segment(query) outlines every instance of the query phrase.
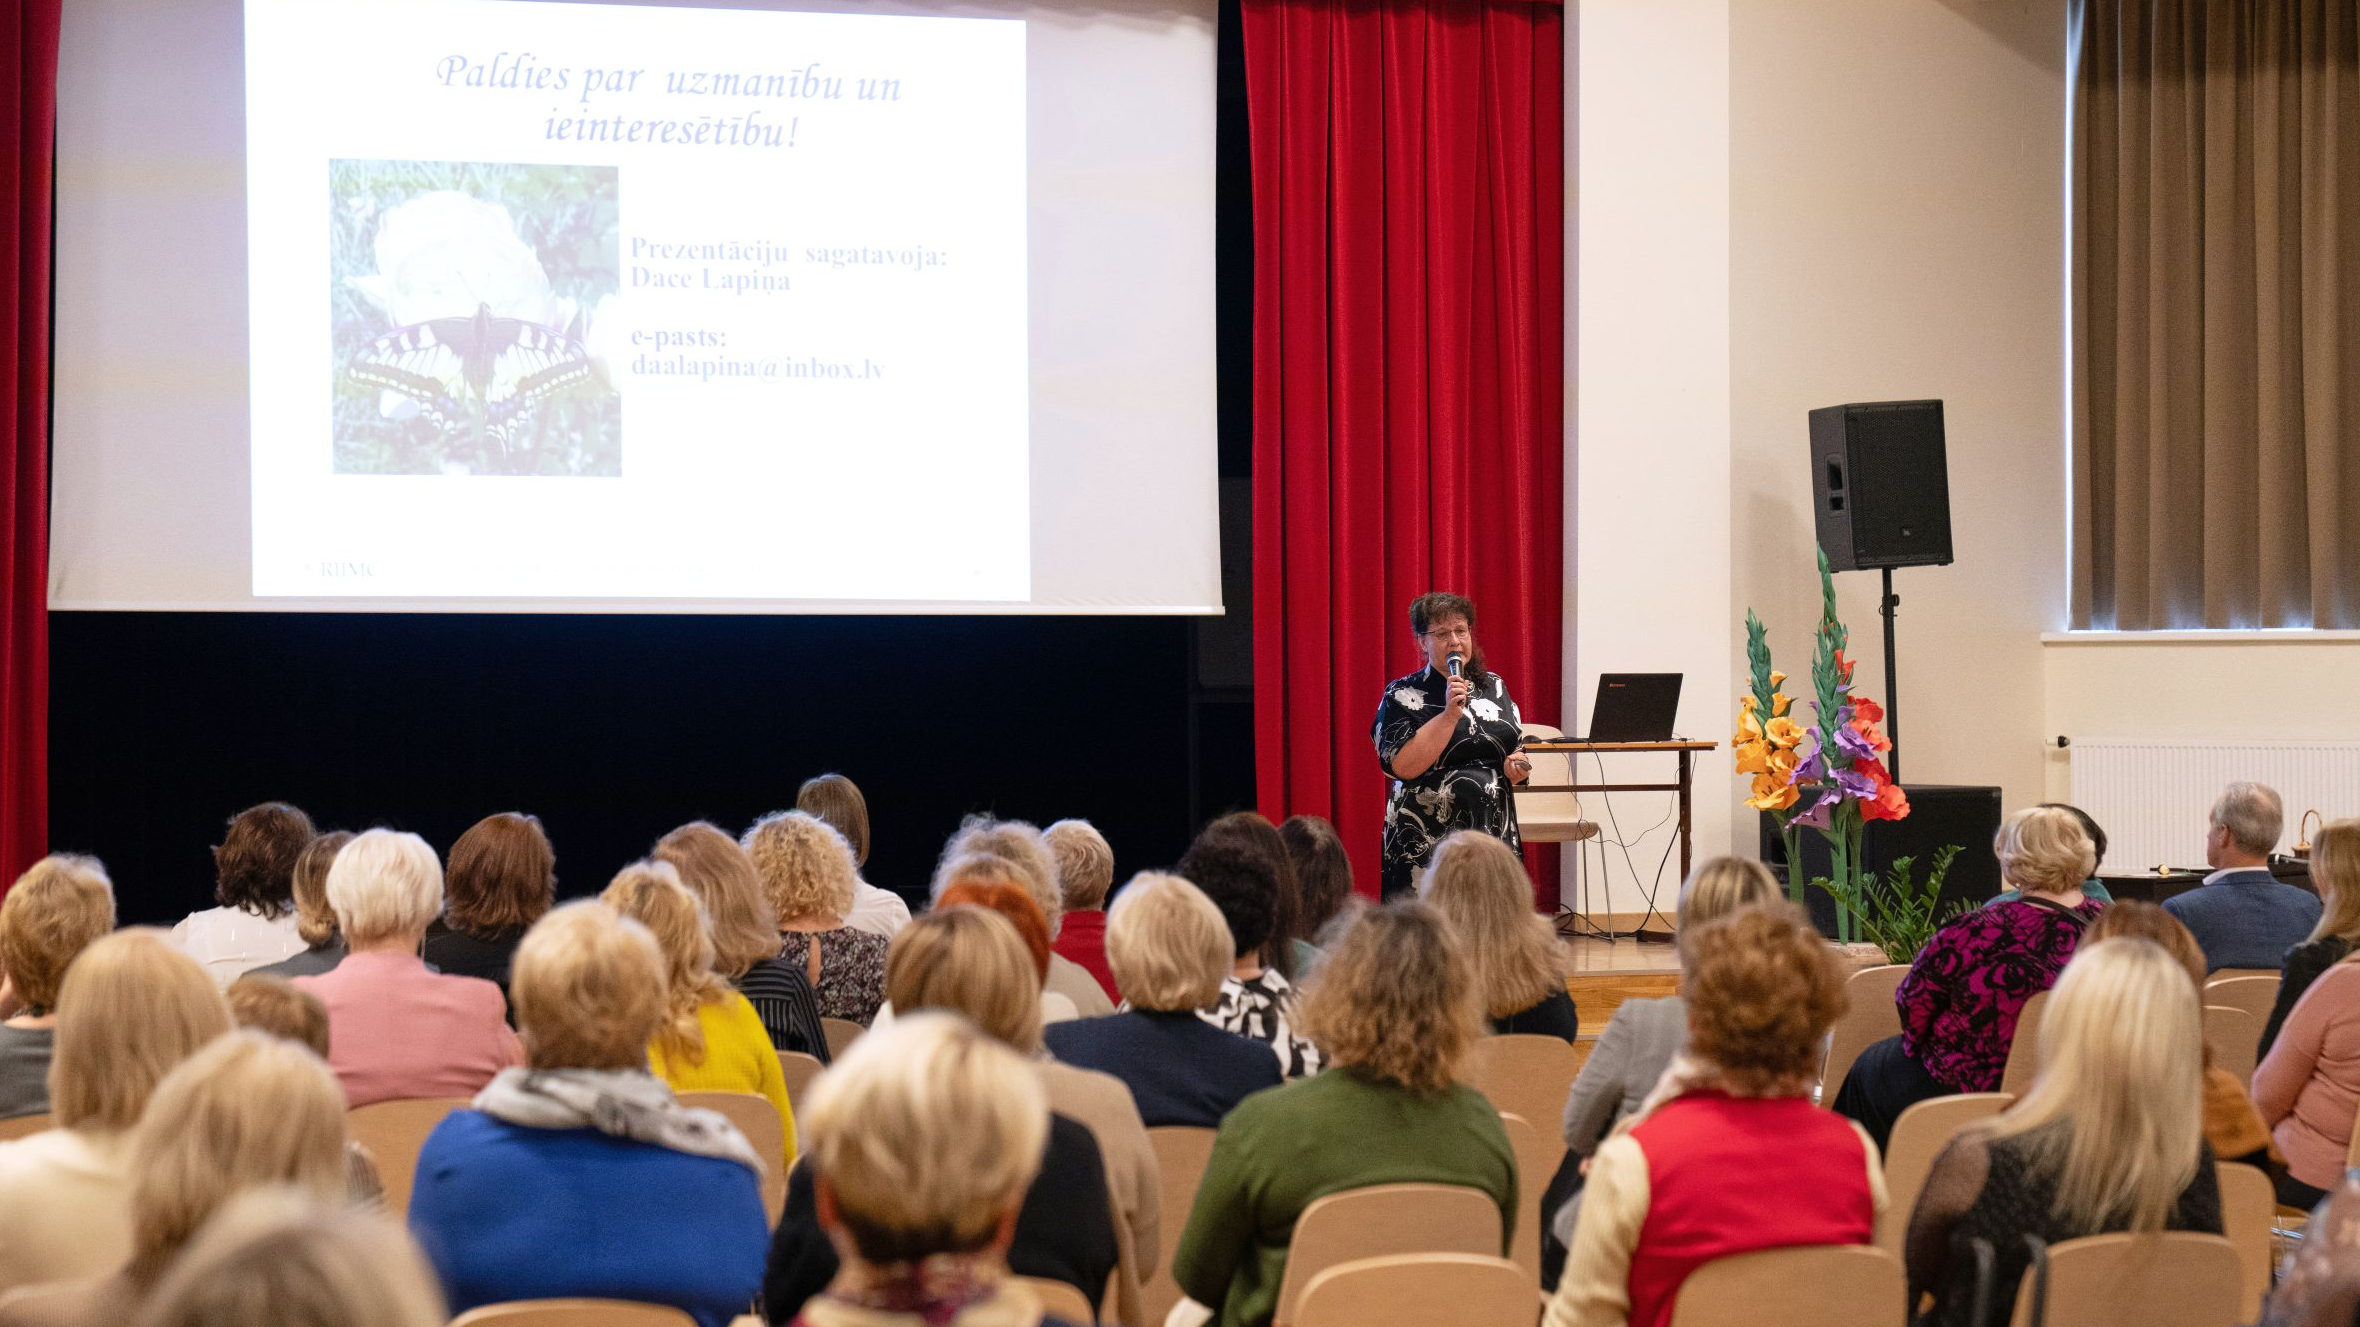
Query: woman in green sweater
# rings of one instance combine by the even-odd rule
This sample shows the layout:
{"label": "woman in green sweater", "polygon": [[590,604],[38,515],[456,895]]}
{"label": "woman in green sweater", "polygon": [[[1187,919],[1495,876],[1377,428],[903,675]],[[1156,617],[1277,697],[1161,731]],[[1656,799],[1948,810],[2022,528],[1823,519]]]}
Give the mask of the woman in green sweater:
{"label": "woman in green sweater", "polygon": [[1262,1327],[1271,1322],[1296,1220],[1313,1201],[1331,1193],[1389,1183],[1434,1183],[1474,1187],[1493,1197],[1501,1209],[1504,1240],[1511,1234],[1518,1200],[1514,1157],[1498,1114],[1481,1094],[1458,1081],[1459,1068],[1481,1030],[1472,971],[1439,916],[1424,904],[1406,903],[1370,911],[1353,924],[1314,981],[1299,1014],[1301,1027],[1331,1057],[1328,1071],[1247,1098],[1224,1120],[1173,1264],[1178,1285],[1222,1327]]}

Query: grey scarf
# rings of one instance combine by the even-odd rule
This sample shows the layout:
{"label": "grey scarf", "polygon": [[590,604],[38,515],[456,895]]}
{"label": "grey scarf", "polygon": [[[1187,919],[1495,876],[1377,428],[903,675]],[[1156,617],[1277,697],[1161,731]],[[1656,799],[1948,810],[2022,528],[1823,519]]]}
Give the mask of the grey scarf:
{"label": "grey scarf", "polygon": [[649,1143],[685,1153],[734,1161],[762,1174],[763,1167],[747,1140],[727,1118],[714,1111],[682,1106],[665,1083],[644,1070],[541,1070],[510,1068],[498,1073],[473,1101],[474,1109],[510,1124],[543,1129],[590,1128],[606,1135]]}

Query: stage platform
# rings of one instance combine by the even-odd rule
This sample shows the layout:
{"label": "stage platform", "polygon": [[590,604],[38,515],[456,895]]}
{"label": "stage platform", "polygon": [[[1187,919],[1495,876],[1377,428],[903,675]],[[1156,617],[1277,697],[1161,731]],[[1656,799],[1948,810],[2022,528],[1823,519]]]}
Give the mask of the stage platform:
{"label": "stage platform", "polygon": [[1582,1039],[1577,1049],[1585,1056],[1617,1006],[1625,999],[1665,997],[1677,993],[1679,968],[1676,950],[1668,944],[1577,937],[1561,942],[1561,952],[1565,955],[1568,991],[1578,1010]]}

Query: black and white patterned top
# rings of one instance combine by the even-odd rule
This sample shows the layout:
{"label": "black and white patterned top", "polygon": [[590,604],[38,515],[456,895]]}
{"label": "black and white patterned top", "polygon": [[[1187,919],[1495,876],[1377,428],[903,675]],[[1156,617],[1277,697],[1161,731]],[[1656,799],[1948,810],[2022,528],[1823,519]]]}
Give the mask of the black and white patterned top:
{"label": "black and white patterned top", "polygon": [[[1457,727],[1434,765],[1412,780],[1394,779],[1382,835],[1382,889],[1388,899],[1410,892],[1412,869],[1422,865],[1440,839],[1457,830],[1476,830],[1499,837],[1513,849],[1521,846],[1504,760],[1522,744],[1521,716],[1498,674],[1487,671],[1472,680],[1471,697]],[[1449,678],[1430,666],[1388,684],[1371,730],[1379,762],[1388,775],[1394,775],[1393,760],[1425,724],[1447,706]]]}
{"label": "black and white patterned top", "polygon": [[1224,979],[1218,999],[1212,1007],[1197,1012],[1203,1020],[1232,1033],[1269,1044],[1277,1054],[1284,1077],[1291,1079],[1317,1074],[1325,1065],[1324,1055],[1315,1044],[1293,1032],[1291,1021],[1297,992],[1276,970],[1265,969],[1260,976],[1248,981],[1231,976]]}

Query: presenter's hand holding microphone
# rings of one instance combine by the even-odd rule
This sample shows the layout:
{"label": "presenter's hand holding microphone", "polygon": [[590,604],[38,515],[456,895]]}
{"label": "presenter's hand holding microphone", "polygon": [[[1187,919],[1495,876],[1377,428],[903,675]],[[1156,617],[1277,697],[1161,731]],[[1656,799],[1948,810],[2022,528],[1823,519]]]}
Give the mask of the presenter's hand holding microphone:
{"label": "presenter's hand holding microphone", "polygon": [[1472,683],[1463,673],[1464,657],[1455,651],[1447,657],[1446,665],[1449,679],[1446,712],[1454,725],[1463,714],[1471,697]]}

